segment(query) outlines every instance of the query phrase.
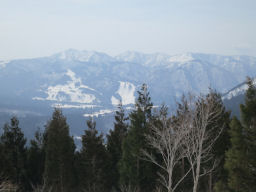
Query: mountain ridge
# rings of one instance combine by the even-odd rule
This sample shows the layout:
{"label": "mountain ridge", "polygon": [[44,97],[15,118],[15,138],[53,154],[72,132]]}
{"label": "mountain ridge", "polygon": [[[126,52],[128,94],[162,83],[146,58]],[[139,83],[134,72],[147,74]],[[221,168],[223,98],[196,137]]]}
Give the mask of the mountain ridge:
{"label": "mountain ridge", "polygon": [[41,116],[49,115],[53,107],[62,107],[65,112],[73,117],[75,113],[82,119],[88,116],[96,114],[94,116],[110,115],[110,111],[114,111],[119,100],[122,100],[125,108],[129,109],[134,106],[136,96],[136,92],[143,83],[147,84],[154,104],[159,105],[163,102],[169,106],[173,106],[178,99],[184,94],[191,92],[196,94],[208,92],[210,87],[222,93],[226,92],[238,84],[244,81],[246,76],[251,76],[256,74],[256,57],[244,56],[223,56],[212,54],[192,53],[188,53],[177,55],[170,55],[159,53],[151,54],[147,54],[136,52],[128,52],[114,56],[110,56],[104,53],[95,51],[79,51],[72,49],[61,52],[50,55],[52,56],[29,59],[11,60],[7,62],[0,61],[0,87],[2,91],[0,95],[0,109],[5,112],[18,110],[25,111],[23,116],[31,116],[32,113]]}

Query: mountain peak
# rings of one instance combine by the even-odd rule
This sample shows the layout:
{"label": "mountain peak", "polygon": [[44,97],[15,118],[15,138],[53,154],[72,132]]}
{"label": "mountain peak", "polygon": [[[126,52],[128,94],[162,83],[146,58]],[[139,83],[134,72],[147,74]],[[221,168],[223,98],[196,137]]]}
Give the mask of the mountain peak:
{"label": "mountain peak", "polygon": [[191,61],[195,59],[194,56],[194,54],[192,53],[184,53],[186,54],[181,54],[175,55],[170,57],[169,62],[182,63]]}
{"label": "mountain peak", "polygon": [[146,55],[146,54],[134,51],[127,51],[123,53],[122,53],[119,55],[115,57],[118,60],[129,62],[137,62],[143,60],[144,60],[144,59]]}
{"label": "mountain peak", "polygon": [[69,49],[62,52],[53,55],[59,59],[68,61],[72,61],[89,62],[89,61],[92,62],[102,60],[113,60],[112,57],[108,56],[107,54],[95,51],[79,50],[73,49]]}
{"label": "mountain peak", "polygon": [[135,63],[139,63],[146,66],[157,66],[165,64],[167,61],[168,63],[168,58],[171,56],[161,53],[157,53],[149,54],[133,51],[127,51],[115,57],[117,60],[122,61]]}

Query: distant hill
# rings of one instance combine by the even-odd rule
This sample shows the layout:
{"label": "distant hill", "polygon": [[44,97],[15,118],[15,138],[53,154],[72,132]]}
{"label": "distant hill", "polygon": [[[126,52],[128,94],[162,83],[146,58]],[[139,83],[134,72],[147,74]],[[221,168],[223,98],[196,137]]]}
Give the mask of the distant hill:
{"label": "distant hill", "polygon": [[8,61],[0,61],[0,127],[6,122],[10,116],[15,115],[20,118],[21,125],[26,131],[26,135],[32,135],[37,127],[43,127],[50,116],[54,107],[61,107],[67,117],[73,135],[81,135],[86,127],[85,123],[89,116],[93,116],[98,123],[97,128],[105,133],[112,127],[113,121],[113,114],[117,104],[121,99],[126,111],[130,110],[134,105],[137,91],[142,83],[147,83],[154,105],[158,106],[163,102],[169,106],[171,106],[180,99],[181,95],[188,92],[199,93],[207,93],[209,86],[222,93],[228,92],[231,88],[244,81],[246,76],[254,76],[256,73],[256,58],[248,56],[225,56],[209,54],[193,53],[189,53],[177,55],[170,55],[159,53],[151,54],[147,54],[136,52],[126,52],[117,56],[113,57],[106,54],[94,51],[81,51],[71,49],[46,57],[27,59],[20,59]]}

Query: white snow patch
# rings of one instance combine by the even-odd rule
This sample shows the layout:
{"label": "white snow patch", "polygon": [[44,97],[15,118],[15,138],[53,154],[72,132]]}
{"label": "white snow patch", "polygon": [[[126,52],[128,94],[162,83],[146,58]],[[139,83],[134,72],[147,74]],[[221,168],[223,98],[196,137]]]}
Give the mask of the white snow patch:
{"label": "white snow patch", "polygon": [[0,68],[4,68],[6,65],[7,64],[11,61],[0,61]]}
{"label": "white snow patch", "polygon": [[82,137],[80,136],[74,136],[74,139],[81,140],[82,140]]}
{"label": "white snow patch", "polygon": [[133,110],[135,108],[130,106],[125,108],[127,110]]}
{"label": "white snow patch", "polygon": [[80,104],[82,105],[77,105],[63,104],[57,103],[50,106],[64,109],[76,108],[74,109],[83,109],[90,108],[92,109],[96,107],[100,107],[96,105],[86,105]]}
{"label": "white snow patch", "polygon": [[83,51],[73,50],[71,49],[60,53],[59,59],[60,57],[60,59],[69,61],[76,60],[83,62],[88,62],[90,59],[95,53],[92,51]]}
{"label": "white snow patch", "polygon": [[[134,97],[135,89],[136,88],[132,83],[128,82],[124,82],[120,81],[120,85],[118,91],[116,93],[120,95],[121,99],[123,105],[134,104],[135,102],[135,95]],[[113,105],[115,105],[119,103],[118,99],[116,99],[113,95],[111,99]]]}
{"label": "white snow patch", "polygon": [[69,69],[68,70],[66,74],[66,75],[70,77],[72,81],[68,81],[72,83],[72,85],[77,83],[81,86],[79,87],[82,88],[88,89],[93,91],[97,91],[96,90],[87,86],[82,84],[81,78],[76,78],[75,73]]}
{"label": "white snow patch", "polygon": [[113,58],[103,53],[98,52],[94,51],[87,51],[85,50],[81,51],[72,49],[68,49],[70,50],[67,50],[58,54],[57,53],[57,58],[62,59],[60,60],[71,61],[89,62],[96,62],[100,63],[109,61],[113,61]]}
{"label": "white snow patch", "polygon": [[106,110],[101,110],[97,112],[90,114],[85,114],[82,116],[87,117],[98,117],[99,115],[103,115],[115,112],[113,110],[105,109]]}
{"label": "white snow patch", "polygon": [[221,99],[228,99],[228,100],[235,96],[239,95],[245,92],[248,88],[247,84],[246,84],[242,85],[242,86],[231,91],[226,95]]}
{"label": "white snow patch", "polygon": [[[243,84],[243,85],[231,91],[226,95],[222,97],[222,99],[226,99],[230,100],[232,98],[241,94],[245,93],[248,88],[248,85],[247,84]],[[256,79],[254,79],[253,82],[254,85],[256,85]]]}
{"label": "white snow patch", "polygon": [[191,54],[180,54],[182,55],[178,55],[172,56],[170,57],[169,62],[173,62],[182,63],[192,61],[194,59]]}
{"label": "white snow patch", "polygon": [[31,99],[36,100],[46,100],[62,102],[67,102],[86,103],[91,103],[97,98],[92,94],[87,94],[83,93],[83,89],[88,89],[94,91],[96,91],[95,90],[87,86],[82,83],[81,78],[77,78],[74,72],[69,69],[66,73],[65,75],[67,75],[71,80],[66,82],[68,83],[63,85],[49,86],[45,92],[48,96],[45,98],[35,97]]}
{"label": "white snow patch", "polygon": [[111,98],[111,102],[113,106],[114,105],[117,106],[120,102],[116,97],[112,96]]}

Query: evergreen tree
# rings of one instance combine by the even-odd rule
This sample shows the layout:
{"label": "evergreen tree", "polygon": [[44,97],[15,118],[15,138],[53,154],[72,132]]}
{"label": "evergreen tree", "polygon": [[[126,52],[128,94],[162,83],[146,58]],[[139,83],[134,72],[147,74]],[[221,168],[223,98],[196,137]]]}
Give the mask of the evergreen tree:
{"label": "evergreen tree", "polygon": [[248,91],[246,91],[245,104],[240,104],[241,120],[242,124],[238,119],[234,118],[231,124],[231,142],[232,146],[227,152],[226,157],[227,155],[225,166],[228,172],[228,184],[230,188],[236,192],[251,192],[256,191],[256,162],[255,158],[256,154],[256,88],[253,83],[253,79],[247,78]]}
{"label": "evergreen tree", "polygon": [[1,159],[3,163],[1,169],[2,175],[3,177],[8,179],[9,180],[13,183],[20,186],[20,190],[24,190],[25,186],[27,185],[26,180],[26,172],[25,168],[26,154],[26,146],[25,148],[26,140],[24,136],[24,135],[19,126],[19,122],[17,118],[13,117],[12,119],[11,117],[11,124],[5,124],[3,133],[1,137],[1,146],[2,158],[4,159]]}
{"label": "evergreen tree", "polygon": [[248,168],[248,173],[246,182],[249,187],[250,185],[250,191],[256,191],[256,139],[256,88],[253,82],[253,79],[249,78],[247,78],[247,82],[248,88],[246,92],[245,99],[245,105],[241,104],[240,106],[241,116],[241,121],[244,128],[244,132],[245,140],[247,146],[246,151],[247,162]]}
{"label": "evergreen tree", "polygon": [[247,146],[246,153],[248,168],[247,184],[249,187],[250,185],[250,191],[256,191],[256,87],[253,82],[253,79],[249,78],[247,78],[247,80],[248,90],[246,91],[245,104],[241,104],[240,108],[241,114],[241,121],[244,128],[245,141]]}
{"label": "evergreen tree", "polygon": [[106,149],[103,143],[103,135],[101,134],[99,135],[97,130],[96,129],[96,122],[91,119],[87,121],[88,130],[85,130],[85,134],[83,135],[82,136],[82,147],[81,154],[80,171],[81,171],[79,175],[81,180],[81,186],[82,190],[94,192],[106,192],[110,190],[107,175],[108,162],[107,161],[108,159]]}
{"label": "evergreen tree", "polygon": [[228,179],[228,186],[236,192],[246,192],[250,191],[250,186],[247,186],[246,180],[248,179],[247,174],[248,176],[248,170],[246,152],[246,148],[247,148],[244,136],[243,129],[243,128],[239,120],[235,117],[234,117],[231,122],[230,126],[231,128],[230,132],[231,140],[231,148],[227,151],[226,156],[226,160],[225,167],[228,171],[229,176]]}
{"label": "evergreen tree", "polygon": [[34,139],[30,141],[30,146],[27,153],[27,178],[31,184],[35,187],[43,184],[43,175],[45,159],[45,152],[43,146],[43,133],[38,130],[37,130],[35,134],[35,138]]}
{"label": "evergreen tree", "polygon": [[[152,115],[151,114],[152,107],[153,105],[150,98],[149,93],[145,84],[143,84],[140,91],[138,91],[138,98],[135,105],[135,110],[132,111],[129,116],[130,121],[130,125],[127,137],[125,139],[123,145],[123,151],[122,158],[120,162],[120,168],[119,166],[120,175],[120,179],[121,185],[130,185],[134,188],[137,187],[141,191],[148,191],[152,190],[155,185],[155,171],[152,164],[143,160],[142,159],[142,149],[147,149],[147,142],[145,136],[149,131],[147,127]],[[149,151],[150,149],[146,150]]]}
{"label": "evergreen tree", "polygon": [[114,130],[110,130],[109,136],[108,134],[107,137],[107,150],[109,154],[110,170],[109,174],[111,179],[111,186],[116,190],[120,189],[119,188],[119,183],[120,177],[118,169],[118,164],[122,156],[122,145],[127,133],[128,124],[125,121],[129,119],[125,117],[125,113],[121,103],[118,105],[118,109],[116,112],[115,117]]}
{"label": "evergreen tree", "polygon": [[45,161],[44,180],[46,185],[48,189],[50,189],[55,192],[66,192],[73,191],[73,180],[74,176],[73,175],[74,153],[75,147],[73,139],[69,135],[69,127],[67,123],[66,124],[66,119],[62,113],[61,109],[55,109],[53,113],[52,118],[48,123],[46,127],[45,152]]}

